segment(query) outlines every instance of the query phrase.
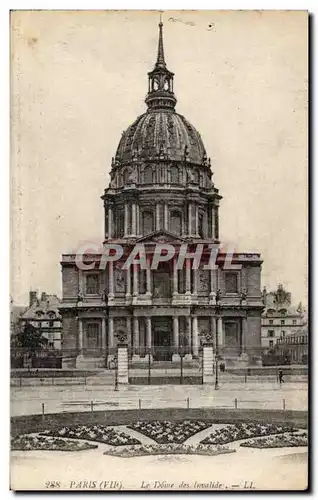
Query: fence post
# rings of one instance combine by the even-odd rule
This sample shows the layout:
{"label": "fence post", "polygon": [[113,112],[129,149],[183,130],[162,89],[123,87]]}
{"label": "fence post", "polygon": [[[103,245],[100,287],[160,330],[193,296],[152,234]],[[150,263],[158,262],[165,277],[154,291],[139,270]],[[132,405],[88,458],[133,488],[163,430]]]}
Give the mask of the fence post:
{"label": "fence post", "polygon": [[190,399],[188,396],[187,401],[187,409],[191,408],[190,407]]}
{"label": "fence post", "polygon": [[235,405],[235,409],[237,409],[238,405],[238,401],[236,397],[234,401]]}
{"label": "fence post", "polygon": [[141,399],[138,400],[139,404],[139,409],[141,409]]}
{"label": "fence post", "polygon": [[93,401],[91,401],[91,410],[93,413],[94,408]]}
{"label": "fence post", "polygon": [[20,388],[22,385],[22,377],[20,377]]}
{"label": "fence post", "polygon": [[245,383],[247,383],[247,376],[245,372],[244,379]]}
{"label": "fence post", "polygon": [[44,402],[43,404],[42,402],[42,420],[44,420],[45,412]]}
{"label": "fence post", "polygon": [[286,408],[285,398],[284,400],[283,398],[283,410],[287,409]]}

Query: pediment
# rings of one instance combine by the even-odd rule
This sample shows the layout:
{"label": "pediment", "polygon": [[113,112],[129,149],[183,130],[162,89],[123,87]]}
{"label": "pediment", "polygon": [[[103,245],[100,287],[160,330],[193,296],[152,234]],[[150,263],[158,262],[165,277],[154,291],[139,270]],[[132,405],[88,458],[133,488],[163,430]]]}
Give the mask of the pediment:
{"label": "pediment", "polygon": [[140,238],[136,241],[138,242],[149,243],[155,242],[153,243],[174,243],[178,242],[181,243],[185,241],[184,239],[177,235],[168,231],[160,230],[161,231],[156,231]]}

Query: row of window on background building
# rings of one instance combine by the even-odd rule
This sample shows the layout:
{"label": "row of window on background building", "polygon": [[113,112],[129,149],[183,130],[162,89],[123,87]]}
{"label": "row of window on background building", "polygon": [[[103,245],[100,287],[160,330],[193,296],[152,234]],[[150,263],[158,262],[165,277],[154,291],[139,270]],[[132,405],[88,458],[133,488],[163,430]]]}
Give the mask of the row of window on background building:
{"label": "row of window on background building", "polygon": [[[295,319],[292,320],[292,325],[295,325],[293,326],[297,325],[297,320]],[[274,320],[269,320],[269,324],[272,325],[274,325]],[[283,325],[285,325],[285,320],[280,320],[280,324]]]}

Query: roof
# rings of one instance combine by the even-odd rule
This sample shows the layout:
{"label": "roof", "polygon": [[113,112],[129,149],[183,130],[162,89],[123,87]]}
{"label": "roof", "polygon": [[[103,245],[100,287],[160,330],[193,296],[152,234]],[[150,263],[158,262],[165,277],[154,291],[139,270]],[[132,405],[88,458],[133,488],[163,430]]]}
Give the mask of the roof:
{"label": "roof", "polygon": [[59,311],[59,307],[61,302],[59,298],[55,295],[46,295],[45,300],[37,299],[32,305],[28,307],[24,314],[21,315],[22,319],[41,319],[43,320],[48,319],[52,319],[52,317],[61,318]]}
{"label": "roof", "polygon": [[185,161],[185,150],[187,157],[187,161],[201,165],[206,154],[204,146],[200,135],[194,127],[182,115],[170,110],[161,109],[153,111],[150,110],[137,118],[133,124],[129,126],[122,136],[116,154],[116,160],[121,163],[127,163],[132,161],[137,156],[140,160],[144,159],[156,158],[161,154],[169,160],[174,161]]}

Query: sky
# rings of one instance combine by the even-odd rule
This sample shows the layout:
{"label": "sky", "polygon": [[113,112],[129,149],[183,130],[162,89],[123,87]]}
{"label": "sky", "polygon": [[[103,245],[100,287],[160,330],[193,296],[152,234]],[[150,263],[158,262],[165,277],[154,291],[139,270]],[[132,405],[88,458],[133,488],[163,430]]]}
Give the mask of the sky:
{"label": "sky", "polygon": [[[115,154],[122,132],[146,109],[147,75],[156,60],[159,13],[154,11],[17,11],[11,14],[11,296],[16,304],[27,304],[30,289],[61,295],[61,254],[74,251],[85,241],[103,241],[103,203],[100,197],[108,184],[111,159]],[[223,197],[220,207],[220,235],[222,242],[244,252],[260,252],[263,260],[261,285],[273,290],[281,282],[291,292],[294,303],[307,303],[307,192],[307,13],[299,11],[167,11],[163,13],[165,58],[169,69],[175,73],[174,88],[178,101],[176,110],[187,118],[200,133],[212,165],[214,183]]]}

